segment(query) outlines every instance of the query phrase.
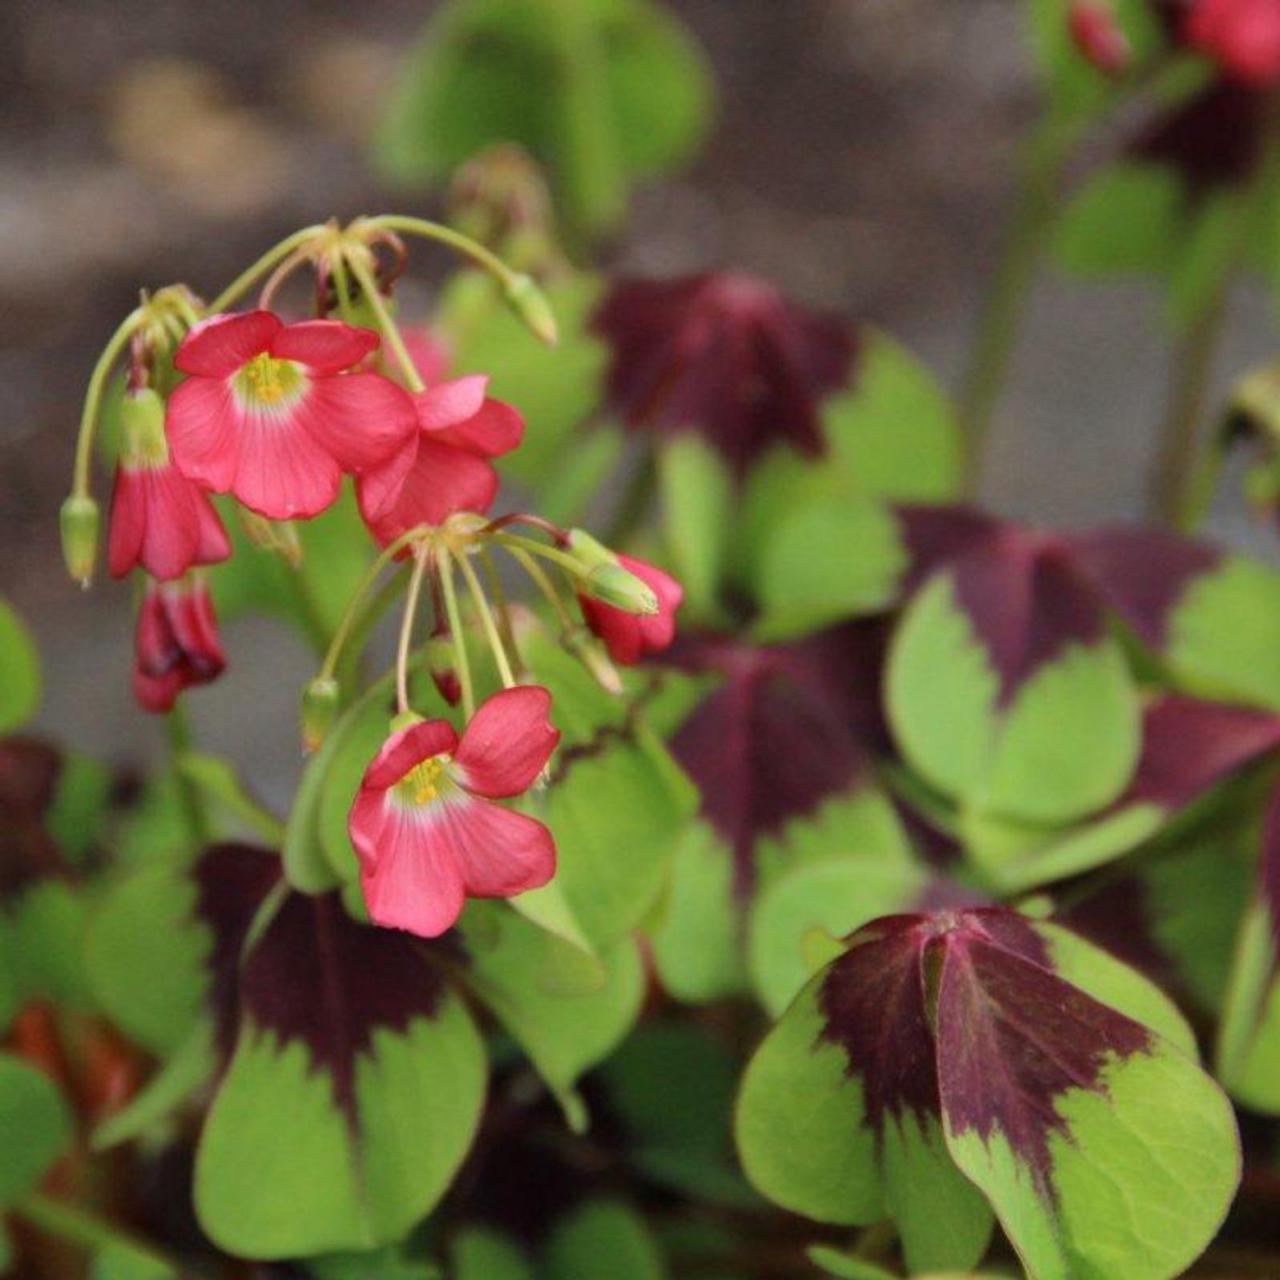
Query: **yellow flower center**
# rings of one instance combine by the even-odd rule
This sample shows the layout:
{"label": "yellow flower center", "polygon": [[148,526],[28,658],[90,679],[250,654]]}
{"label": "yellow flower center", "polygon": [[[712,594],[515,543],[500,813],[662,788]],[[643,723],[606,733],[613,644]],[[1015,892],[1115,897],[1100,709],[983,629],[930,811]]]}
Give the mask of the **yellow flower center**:
{"label": "yellow flower center", "polygon": [[263,405],[272,406],[296,392],[301,381],[301,376],[298,366],[291,361],[275,358],[264,352],[253,356],[243,367],[236,376],[237,389],[243,397]]}
{"label": "yellow flower center", "polygon": [[424,805],[438,799],[444,782],[445,757],[438,756],[427,759],[414,766],[397,784],[397,788],[401,795],[415,805]]}

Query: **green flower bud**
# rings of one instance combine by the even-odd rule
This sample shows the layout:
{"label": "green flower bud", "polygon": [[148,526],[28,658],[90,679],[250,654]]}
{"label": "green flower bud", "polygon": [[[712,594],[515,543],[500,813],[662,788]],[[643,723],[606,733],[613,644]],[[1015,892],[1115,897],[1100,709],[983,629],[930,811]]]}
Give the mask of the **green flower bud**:
{"label": "green flower bud", "polygon": [[545,295],[533,278],[527,275],[517,275],[505,287],[506,300],[522,321],[539,340],[550,346],[556,345],[558,338],[558,326],[553,312]]}
{"label": "green flower bud", "polygon": [[650,586],[637,576],[616,563],[605,563],[594,568],[580,584],[584,594],[603,603],[631,614],[651,616],[659,613],[659,602],[656,594]]}
{"label": "green flower bud", "polygon": [[70,576],[84,588],[88,587],[92,578],[96,557],[100,519],[98,503],[89,496],[73,494],[64,501],[60,513],[60,526],[63,555]]}
{"label": "green flower bud", "polygon": [[617,564],[617,558],[615,554],[586,531],[579,528],[574,528],[569,531],[568,540],[569,549],[577,560],[588,570],[604,564]]}
{"label": "green flower bud", "polygon": [[132,464],[161,465],[169,459],[164,425],[165,419],[165,404],[161,396],[152,388],[145,387],[126,392],[121,403],[121,453],[124,460]]}
{"label": "green flower bud", "polygon": [[301,730],[304,749],[309,753],[314,751],[320,746],[330,729],[339,709],[340,701],[340,687],[338,682],[330,677],[316,677],[306,687],[303,694],[301,713]]}

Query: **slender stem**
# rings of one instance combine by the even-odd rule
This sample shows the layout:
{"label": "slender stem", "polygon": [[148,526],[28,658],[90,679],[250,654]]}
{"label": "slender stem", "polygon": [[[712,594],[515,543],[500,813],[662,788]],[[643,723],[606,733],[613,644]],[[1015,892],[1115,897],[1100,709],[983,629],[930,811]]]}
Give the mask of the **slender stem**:
{"label": "slender stem", "polygon": [[93,442],[106,383],[119,358],[137,330],[147,320],[148,312],[146,306],[141,306],[129,313],[112,335],[99,357],[90,376],[82,412],[74,465],[72,492],[74,496],[88,496]]}
{"label": "slender stem", "polygon": [[177,761],[192,751],[193,739],[186,711],[178,702],[164,717],[170,758],[187,829],[196,846],[203,846],[209,838],[209,826],[200,790],[178,765]]}
{"label": "slender stem", "polygon": [[16,1214],[41,1231],[81,1246],[93,1254],[111,1246],[123,1247],[138,1255],[144,1255],[169,1269],[176,1275],[180,1273],[179,1265],[149,1244],[137,1239],[112,1223],[83,1208],[38,1192],[31,1192],[13,1206]]}
{"label": "slender stem", "polygon": [[959,415],[965,443],[965,493],[975,497],[980,485],[993,414],[1015,349],[1020,324],[1056,212],[1059,183],[1075,132],[1047,118],[1033,137],[1015,211],[999,265],[981,311],[979,322],[958,398]]}
{"label": "slender stem", "polygon": [[330,254],[330,264],[333,274],[339,312],[345,322],[354,324],[354,313],[350,293],[345,254],[340,249]]}
{"label": "slender stem", "polygon": [[505,286],[511,286],[520,276],[498,257],[479,243],[452,228],[423,219],[402,215],[380,215],[364,220],[369,224],[386,229],[414,235],[446,245],[487,271]]}
{"label": "slender stem", "polygon": [[425,385],[403,340],[399,327],[387,307],[372,274],[364,263],[352,255],[348,260],[351,271],[359,284],[373,311],[379,327],[385,339],[394,352],[411,392],[420,392],[425,389]]}
{"label": "slender stem", "polygon": [[495,603],[500,633],[503,641],[516,669],[523,672],[524,666],[511,622],[510,610],[500,576],[489,549],[485,547],[479,553],[490,593]]}
{"label": "slender stem", "polygon": [[258,305],[260,309],[272,310],[276,293],[287,278],[300,266],[310,258],[312,252],[306,245],[296,250],[277,265],[263,286],[259,296]]}
{"label": "slender stem", "polygon": [[447,558],[441,566],[440,578],[457,670],[460,683],[464,715],[469,721],[474,712],[474,691],[468,653],[462,630],[451,561]]}
{"label": "slender stem", "polygon": [[590,571],[572,555],[561,550],[522,536],[501,532],[494,535],[493,540],[500,545],[514,552],[517,548],[535,556],[541,557],[559,565],[574,577],[585,578]]}
{"label": "slender stem", "polygon": [[564,603],[547,574],[532,556],[521,548],[509,547],[509,552],[521,566],[550,605],[565,631],[571,631],[577,625],[565,607]]}
{"label": "slender stem", "polygon": [[490,605],[476,573],[465,553],[453,552],[454,556],[461,570],[481,620],[486,637],[493,654],[504,688],[511,688],[517,683],[510,664]]}
{"label": "slender stem", "polygon": [[223,311],[252,287],[260,277],[309,240],[317,239],[329,229],[321,225],[314,225],[302,229],[285,238],[270,249],[229,284],[205,309],[206,314],[217,314]]}
{"label": "slender stem", "polygon": [[409,570],[407,564],[398,573],[387,579],[359,615],[359,619],[352,632],[343,657],[336,667],[337,679],[341,691],[353,687],[358,671],[358,660],[371,632],[404,588]]}
{"label": "slender stem", "polygon": [[430,527],[423,525],[409,530],[387,545],[366,571],[350,598],[331,641],[319,673],[319,677],[332,677],[338,659],[360,613],[360,605],[375,581],[382,572],[404,548],[430,532]]}
{"label": "slender stem", "polygon": [[415,551],[415,562],[408,588],[399,636],[396,665],[397,710],[402,713],[410,710],[408,687],[408,666],[413,630],[423,579],[432,556],[424,546]]}
{"label": "slender stem", "polygon": [[1172,374],[1166,411],[1159,430],[1156,464],[1152,475],[1148,499],[1148,515],[1161,520],[1180,532],[1187,532],[1193,528],[1205,504],[1199,492],[1200,424],[1205,414],[1230,284],[1228,275],[1176,345],[1172,355]]}

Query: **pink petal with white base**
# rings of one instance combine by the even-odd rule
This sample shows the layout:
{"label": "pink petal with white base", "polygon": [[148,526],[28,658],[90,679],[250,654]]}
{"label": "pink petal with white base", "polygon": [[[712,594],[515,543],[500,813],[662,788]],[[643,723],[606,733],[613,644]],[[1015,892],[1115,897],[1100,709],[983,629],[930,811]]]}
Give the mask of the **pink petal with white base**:
{"label": "pink petal with white base", "polygon": [[231,376],[250,358],[268,349],[273,339],[283,326],[279,318],[269,311],[258,311],[217,315],[195,325],[186,335],[174,355],[174,365],[180,372],[210,378],[222,378]]}
{"label": "pink petal with white base", "polygon": [[228,492],[235,481],[239,449],[237,413],[232,393],[226,382],[196,376],[177,387],[166,405],[165,431],[173,461],[188,478],[216,492]]}
{"label": "pink petal with white base", "polygon": [[547,690],[539,686],[522,686],[495,693],[479,707],[466,727],[454,756],[451,772],[462,785],[479,795],[495,798],[514,797],[529,788],[547,763],[559,740],[559,732],[548,722],[551,700]]}
{"label": "pink petal with white base", "polygon": [[387,462],[410,442],[417,430],[417,422],[411,399],[399,386],[378,374],[364,373],[319,378],[311,384],[305,396],[293,410],[295,419],[321,447],[335,459],[344,470],[360,473]]}
{"label": "pink petal with white base", "polygon": [[459,792],[431,809],[433,819],[423,830],[423,843],[439,847],[440,853],[432,852],[443,861],[445,849],[460,873],[466,893],[476,897],[508,897],[543,886],[554,876],[556,861],[554,841],[546,826],[526,815]]}
{"label": "pink petal with white base", "polygon": [[378,348],[379,336],[371,330],[332,320],[313,320],[287,325],[276,334],[269,347],[272,357],[297,361],[319,375],[334,374],[357,364]]}
{"label": "pink petal with white base", "polygon": [[439,755],[453,753],[458,743],[457,734],[445,720],[430,720],[417,723],[395,732],[388,738],[367,768],[361,783],[362,790],[386,791],[398,782],[417,764]]}

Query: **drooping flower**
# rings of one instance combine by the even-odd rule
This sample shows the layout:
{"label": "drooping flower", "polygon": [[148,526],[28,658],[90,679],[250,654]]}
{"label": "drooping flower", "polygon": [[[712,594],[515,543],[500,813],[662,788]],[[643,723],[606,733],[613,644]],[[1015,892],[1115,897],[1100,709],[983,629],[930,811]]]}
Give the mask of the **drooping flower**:
{"label": "drooping flower", "polygon": [[582,531],[576,529],[571,532],[569,545],[579,559],[595,567],[614,565],[632,575],[651,591],[656,607],[652,612],[638,613],[615,605],[579,589],[578,599],[586,625],[605,645],[611,660],[622,665],[633,665],[647,654],[660,652],[670,646],[675,636],[675,614],[683,599],[683,588],[677,580],[650,563],[621,553],[612,552]]}
{"label": "drooping flower", "polygon": [[226,666],[217,631],[217,624],[207,586],[202,581],[186,578],[166,583],[149,582],[139,613],[135,635],[134,693],[142,708],[157,713],[171,709],[180,691],[190,686],[211,682],[219,676]]}
{"label": "drooping flower", "polygon": [[472,375],[433,386],[413,397],[418,427],[395,456],[357,478],[356,487],[360,510],[370,531],[384,545],[419,524],[437,525],[458,511],[486,512],[497,493],[498,476],[490,460],[515,448],[522,438],[524,424],[518,412],[504,402],[486,397],[487,376]]}
{"label": "drooping flower", "polygon": [[248,508],[270,519],[308,518],[327,508],[337,496],[343,471],[359,474],[385,462],[402,448],[417,424],[408,393],[383,375],[353,371],[379,343],[374,332],[327,319],[287,325],[269,311],[214,316],[191,330],[174,355],[175,368],[188,375],[169,400],[165,427],[175,463],[187,477],[216,492],[230,492]]}
{"label": "drooping flower", "polygon": [[372,921],[427,937],[439,936],[455,923],[466,897],[509,897],[545,884],[555,871],[555,847],[549,830],[536,820],[493,802],[517,796],[533,785],[560,737],[548,720],[550,697],[545,688],[530,686],[500,691],[478,707],[460,738],[444,720],[419,721],[393,732],[366,771],[349,816],[349,834],[359,858],[364,899]]}
{"label": "drooping flower", "polygon": [[1183,31],[1186,43],[1215,59],[1225,75],[1242,84],[1262,89],[1270,88],[1280,82],[1280,0],[1193,0],[1187,11]]}
{"label": "drooping flower", "polygon": [[1104,0],[1073,0],[1068,16],[1069,30],[1074,44],[1082,56],[1101,71],[1110,75],[1117,75],[1127,70],[1131,56],[1130,45],[1111,8]]}
{"label": "drooping flower", "polygon": [[220,562],[230,556],[230,545],[221,522],[206,494],[175,467],[170,457],[164,431],[164,403],[154,390],[147,388],[125,394],[121,450],[113,488],[108,534],[108,566],[112,576],[121,577],[138,567],[161,582],[180,577],[192,567]]}
{"label": "drooping flower", "polygon": [[818,414],[822,400],[848,382],[858,349],[854,332],[840,317],[802,307],[785,299],[774,287],[749,275],[709,273],[667,281],[619,280],[595,314],[593,324],[614,349],[606,383],[609,402],[628,426],[659,433],[700,432],[740,475],[774,444],[785,444],[813,456],[825,448]]}

